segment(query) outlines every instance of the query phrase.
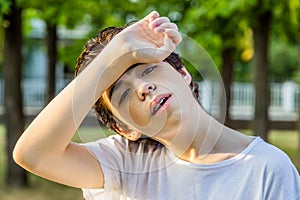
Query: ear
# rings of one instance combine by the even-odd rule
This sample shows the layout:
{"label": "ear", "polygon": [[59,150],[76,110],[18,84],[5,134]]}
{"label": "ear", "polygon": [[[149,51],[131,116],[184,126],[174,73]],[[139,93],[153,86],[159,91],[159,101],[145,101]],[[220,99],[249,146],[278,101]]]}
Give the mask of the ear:
{"label": "ear", "polygon": [[139,139],[142,135],[141,133],[133,130],[125,130],[118,126],[117,126],[115,130],[116,131],[121,135],[132,141],[135,141]]}
{"label": "ear", "polygon": [[140,132],[134,131],[130,131],[130,133],[126,135],[124,135],[126,138],[132,141],[135,141],[139,139],[142,135]]}
{"label": "ear", "polygon": [[190,82],[191,84],[192,78],[190,74],[185,67],[183,67],[179,70],[181,70],[181,73],[184,79],[189,86]]}

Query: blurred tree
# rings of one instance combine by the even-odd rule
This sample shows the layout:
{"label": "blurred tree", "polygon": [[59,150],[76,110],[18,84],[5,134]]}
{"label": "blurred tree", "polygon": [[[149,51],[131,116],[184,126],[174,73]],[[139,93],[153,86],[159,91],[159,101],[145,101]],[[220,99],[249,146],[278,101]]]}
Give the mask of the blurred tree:
{"label": "blurred tree", "polygon": [[297,81],[298,76],[298,72],[297,59],[298,58],[297,51],[297,45],[295,44],[280,40],[278,37],[271,39],[270,50],[269,49],[270,54],[270,81],[275,82],[293,81]]}
{"label": "blurred tree", "polygon": [[253,80],[255,88],[255,105],[254,118],[252,127],[255,134],[261,136],[264,140],[268,140],[269,122],[268,114],[269,104],[269,86],[268,75],[269,61],[268,57],[270,33],[271,28],[272,10],[270,5],[261,0],[257,0],[257,4],[249,11],[253,14],[251,19],[250,17],[250,23],[253,30],[254,49],[253,68]]}
{"label": "blurred tree", "polygon": [[[59,49],[59,59],[64,62],[66,67],[67,71],[72,72],[74,71],[74,67],[76,63],[76,59],[81,52],[84,45],[88,38],[92,38],[102,29],[109,26],[123,26],[127,23],[140,18],[144,16],[148,9],[145,7],[148,2],[144,1],[128,1],[130,0],[123,1],[113,0],[115,1],[105,0],[90,0],[85,2],[78,0],[77,5],[77,9],[73,7],[75,5],[69,4],[75,9],[71,9],[76,11],[80,10],[81,16],[73,17],[68,22],[77,20],[76,24],[83,25],[88,29],[89,29],[86,38],[75,38],[71,41],[64,43]],[[65,12],[64,14],[64,18],[68,18]],[[146,8],[142,10],[136,8]]]}
{"label": "blurred tree", "polygon": [[[184,17],[185,28],[188,32],[188,34],[196,38],[203,37],[199,40],[210,52],[214,51],[214,58],[219,57],[221,68],[220,70],[224,85],[224,90],[221,91],[219,102],[220,114],[219,118],[223,121],[225,118],[225,124],[232,127],[232,124],[229,115],[229,111],[231,96],[231,86],[233,79],[233,72],[235,61],[237,58],[237,53],[241,51],[239,41],[245,37],[246,32],[242,25],[246,22],[244,13],[246,1],[223,1],[215,0],[205,1],[199,0],[198,2],[194,1],[194,6],[190,7],[187,13]],[[217,44],[211,45],[212,41],[216,41],[213,37],[219,38]],[[209,38],[206,36],[215,35]],[[213,48],[216,50],[211,50]]]}
{"label": "blurred tree", "polygon": [[24,3],[25,8],[35,9],[37,11],[38,15],[46,24],[46,31],[47,35],[45,40],[47,49],[47,59],[48,63],[47,72],[47,87],[46,98],[49,103],[55,95],[56,89],[56,73],[57,53],[58,49],[57,44],[58,37],[57,32],[57,27],[61,25],[74,28],[78,23],[82,19],[84,12],[78,12],[79,10],[82,11],[83,2],[78,0],[47,0],[41,1],[29,0]]}
{"label": "blurred tree", "polygon": [[270,47],[270,76],[271,81],[281,81],[292,80],[296,81],[298,75],[297,64],[297,30],[298,22],[297,17],[299,13],[300,0],[290,0],[286,2],[277,6],[272,6],[273,14],[274,19],[272,25],[272,35]]}
{"label": "blurred tree", "polygon": [[[90,29],[88,37],[93,37],[100,30],[106,27],[111,26],[123,26],[126,24],[140,19],[153,10],[156,10],[162,15],[170,17],[172,21],[176,22],[180,26],[182,16],[191,2],[189,1],[183,1],[173,0],[165,1],[151,0],[147,1],[137,0],[130,0],[120,1],[116,0],[112,1],[108,0],[91,0],[84,2],[80,10],[85,15],[82,19],[82,24],[88,24]],[[65,56],[60,58],[66,63],[66,65],[70,67],[69,71],[74,71],[75,60],[74,55],[78,56],[86,39],[82,40],[77,39],[77,41],[73,41],[70,45],[70,43],[60,50],[60,54]],[[64,54],[70,51],[74,52],[74,54]]]}
{"label": "blurred tree", "polygon": [[4,89],[5,103],[5,123],[7,135],[7,165],[6,182],[9,187],[20,187],[28,184],[27,175],[24,169],[20,168],[12,159],[12,151],[17,140],[23,131],[24,127],[24,118],[22,104],[23,106],[21,84],[22,74],[22,55],[21,51],[22,47],[22,21],[21,16],[22,12],[22,8],[18,6],[16,0],[4,1],[0,6],[9,5],[5,11],[2,20],[5,33],[4,39],[3,60]]}
{"label": "blurred tree", "polygon": [[[269,60],[270,34],[272,30],[279,32],[281,36],[285,36],[287,38],[293,34],[295,39],[296,37],[296,30],[298,18],[296,17],[299,12],[299,0],[278,1],[274,0],[265,1],[261,0],[256,0],[254,6],[249,11],[249,17],[250,25],[253,30],[254,49],[253,70],[255,89],[255,116],[253,122],[253,130],[255,134],[260,135],[263,139],[268,140],[269,122],[268,116],[269,100],[269,77],[270,71],[269,66],[270,62]],[[297,41],[294,39],[288,39],[291,41]]]}

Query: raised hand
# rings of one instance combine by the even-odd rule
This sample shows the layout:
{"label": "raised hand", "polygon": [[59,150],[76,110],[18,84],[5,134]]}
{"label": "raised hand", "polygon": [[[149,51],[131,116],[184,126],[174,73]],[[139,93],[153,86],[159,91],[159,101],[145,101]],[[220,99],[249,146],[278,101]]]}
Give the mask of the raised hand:
{"label": "raised hand", "polygon": [[178,31],[177,25],[173,23],[166,17],[161,17],[155,10],[148,15],[144,18],[132,25],[123,30],[117,37],[121,39],[122,45],[122,49],[127,53],[131,54],[133,59],[135,63],[142,63],[159,62],[166,58],[169,54],[175,50],[177,45],[179,44],[182,38]]}

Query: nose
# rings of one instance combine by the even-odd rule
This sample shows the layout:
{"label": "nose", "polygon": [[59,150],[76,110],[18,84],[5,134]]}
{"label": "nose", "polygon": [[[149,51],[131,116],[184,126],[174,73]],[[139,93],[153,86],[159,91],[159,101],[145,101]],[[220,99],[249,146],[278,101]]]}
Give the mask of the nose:
{"label": "nose", "polygon": [[153,83],[143,83],[137,90],[137,94],[139,99],[142,101],[144,101],[145,100],[147,95],[148,95],[156,89],[156,85]]}

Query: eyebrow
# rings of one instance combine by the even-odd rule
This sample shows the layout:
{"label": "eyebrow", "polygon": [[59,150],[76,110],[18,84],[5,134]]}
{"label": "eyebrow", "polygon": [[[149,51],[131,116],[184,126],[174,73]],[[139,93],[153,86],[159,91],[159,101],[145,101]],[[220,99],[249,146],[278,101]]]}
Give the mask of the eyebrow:
{"label": "eyebrow", "polygon": [[[120,80],[118,81],[116,82],[118,83],[116,83],[112,86],[109,94],[109,98],[111,99],[113,92],[119,88],[120,86],[121,85],[122,85],[124,81]],[[137,67],[137,66],[143,64],[141,63],[137,63],[133,65],[127,69],[124,73],[125,73],[134,68]]]}
{"label": "eyebrow", "polygon": [[[156,64],[148,66],[145,70],[144,69],[141,75],[143,76],[147,74],[143,74],[146,72],[151,68],[153,69],[157,67],[159,65]],[[152,72],[152,71],[153,70],[149,71]],[[147,75],[149,73],[148,71]]]}
{"label": "eyebrow", "polygon": [[119,100],[118,106],[122,105],[121,104],[125,99],[127,97],[130,90],[128,87],[121,95],[120,99]]}

